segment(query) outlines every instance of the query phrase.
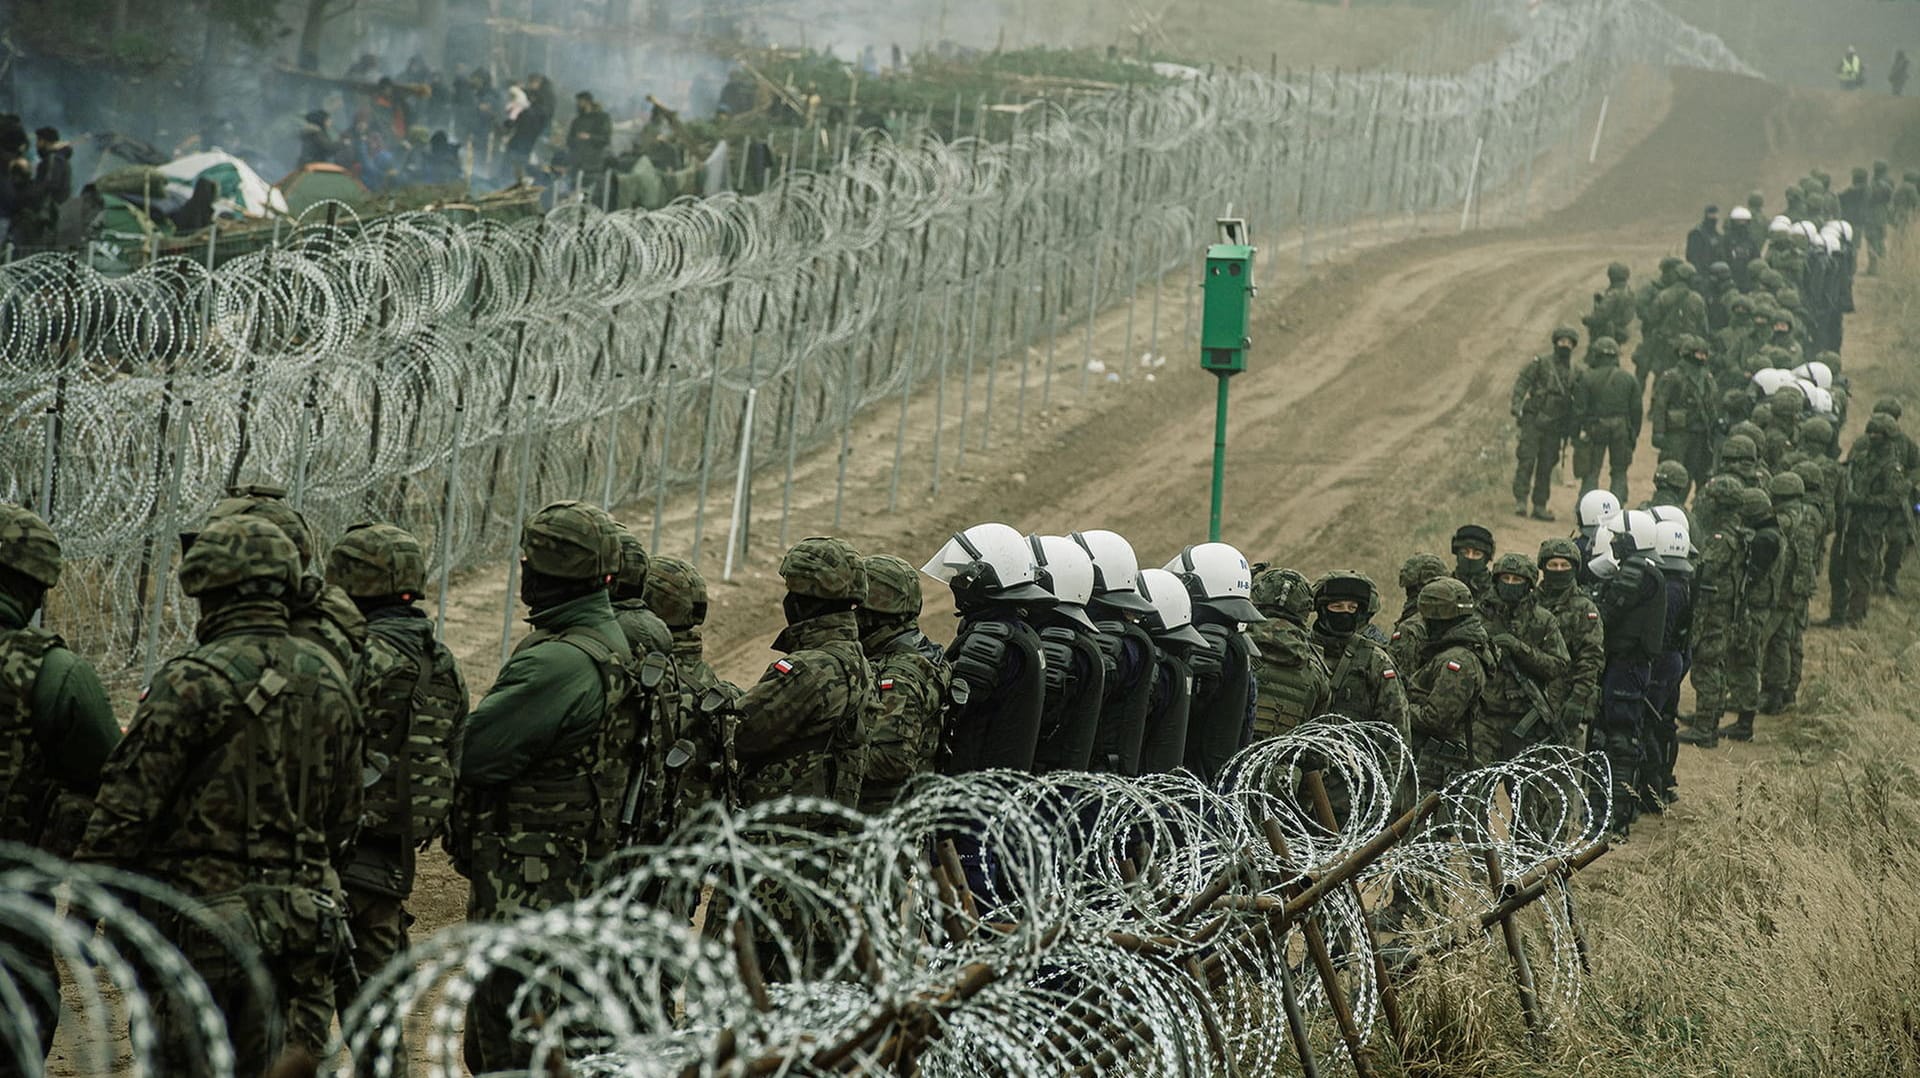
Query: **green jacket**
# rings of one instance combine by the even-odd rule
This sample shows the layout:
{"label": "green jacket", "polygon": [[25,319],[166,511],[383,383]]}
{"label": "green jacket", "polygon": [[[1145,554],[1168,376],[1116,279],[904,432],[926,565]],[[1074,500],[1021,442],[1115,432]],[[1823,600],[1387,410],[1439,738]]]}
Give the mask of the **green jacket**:
{"label": "green jacket", "polygon": [[1540,604],[1554,616],[1569,655],[1566,674],[1553,684],[1548,698],[1563,712],[1575,711],[1583,715],[1591,714],[1597,704],[1599,681],[1605,665],[1604,628],[1596,603],[1581,588],[1570,586],[1555,591],[1543,588],[1538,592]]}
{"label": "green jacket", "polygon": [[790,795],[835,798],[850,807],[857,807],[872,716],[878,708],[873,670],[859,644],[857,620],[852,610],[809,619],[787,626],[774,641],[774,649],[785,652],[742,697],[735,745],[741,764],[741,797],[748,805]]}
{"label": "green jacket", "polygon": [[1652,400],[1650,422],[1656,445],[1671,433],[1705,436],[1711,431],[1719,403],[1720,392],[1712,373],[1705,364],[1690,361],[1676,365],[1656,381]]}
{"label": "green jacket", "polygon": [[1590,367],[1581,372],[1574,389],[1573,408],[1575,425],[1584,433],[1590,433],[1604,424],[1620,421],[1626,422],[1630,436],[1637,438],[1642,421],[1641,388],[1636,378],[1615,363]]}
{"label": "green jacket", "polygon": [[1557,436],[1566,434],[1576,380],[1570,361],[1560,361],[1552,352],[1535,357],[1527,364],[1516,379],[1511,392],[1510,409],[1515,418],[1530,428],[1549,432]]}
{"label": "green jacket", "polygon": [[12,713],[0,717],[0,839],[50,848],[59,853],[68,853],[86,808],[81,799],[90,798],[98,788],[102,768],[122,734],[95,670],[52,635],[27,628],[28,619],[17,601],[0,594],[0,653],[7,661],[0,682],[4,681]]}
{"label": "green jacket", "polygon": [[869,736],[860,804],[862,811],[873,813],[889,809],[906,782],[914,775],[931,770],[940,737],[946,697],[944,659],[937,660],[919,646],[926,638],[910,618],[904,625],[885,626],[861,641],[873,667],[879,708]]}
{"label": "green jacket", "polygon": [[[1494,639],[1501,659],[1510,659],[1520,675],[1529,679],[1550,702],[1566,674],[1569,660],[1568,650],[1554,616],[1530,597],[1510,607],[1490,597],[1479,602],[1480,618],[1490,639]],[[1532,705],[1525,688],[1501,660],[1490,669],[1483,697],[1486,713],[1509,717],[1524,715]],[[1493,743],[1498,744],[1498,733],[1512,726],[1511,721],[1495,723],[1496,730]]]}
{"label": "green jacket", "polygon": [[[527,773],[542,761],[561,757],[589,743],[604,716],[606,703],[600,671],[584,652],[558,640],[547,640],[515,652],[468,718],[458,745],[456,777],[461,786],[496,786]],[[532,614],[527,621],[537,629],[557,634],[571,628],[584,628],[598,635],[616,652],[626,652],[627,644],[604,591],[596,591]]]}
{"label": "green jacket", "polygon": [[1450,626],[1440,638],[1428,640],[1421,648],[1420,662],[1408,685],[1409,713],[1416,757],[1431,755],[1439,757],[1440,771],[1457,770],[1486,760],[1498,747],[1472,744],[1474,721],[1487,680],[1491,653],[1484,627],[1473,617]]}
{"label": "green jacket", "polygon": [[1331,695],[1327,711],[1358,722],[1380,722],[1394,727],[1404,738],[1410,736],[1408,705],[1403,679],[1393,659],[1384,646],[1358,632],[1342,636],[1320,631],[1316,628],[1310,636],[1330,670]]}

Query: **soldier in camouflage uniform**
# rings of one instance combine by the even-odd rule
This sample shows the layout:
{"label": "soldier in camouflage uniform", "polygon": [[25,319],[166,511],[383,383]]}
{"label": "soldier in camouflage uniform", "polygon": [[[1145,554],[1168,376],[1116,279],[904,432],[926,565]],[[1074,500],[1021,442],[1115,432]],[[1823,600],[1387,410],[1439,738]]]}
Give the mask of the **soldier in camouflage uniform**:
{"label": "soldier in camouflage uniform", "polygon": [[1555,617],[1536,601],[1537,569],[1532,560],[1514,551],[1494,560],[1492,590],[1478,601],[1477,610],[1497,659],[1488,672],[1473,740],[1477,746],[1486,746],[1496,759],[1508,759],[1536,744],[1552,740],[1558,716],[1552,711],[1552,701],[1568,669],[1569,654]]}
{"label": "soldier in camouflage uniform", "polygon": [[[1635,311],[1641,330],[1641,339],[1633,354],[1632,362],[1636,372],[1636,379],[1643,384],[1655,363],[1654,349],[1663,345],[1656,339],[1660,320],[1655,306],[1665,290],[1678,283],[1677,269],[1683,260],[1670,256],[1660,260],[1657,277],[1646,282],[1635,296]],[[1586,359],[1590,362],[1592,354],[1603,334],[1594,334],[1591,338]],[[1621,338],[1609,338],[1618,346]]]}
{"label": "soldier in camouflage uniform", "polygon": [[[209,523],[179,562],[180,591],[201,603],[195,648],[161,667],[106,767],[93,815],[77,857],[152,877],[194,898],[205,915],[256,950],[272,982],[277,1013],[270,1016],[244,963],[207,929],[176,915],[155,912],[159,925],[199,973],[223,1012],[237,1059],[235,1074],[261,1074],[280,1051],[270,1038],[277,1023],[289,1048],[319,1058],[328,1040],[334,1008],[334,977],[346,959],[345,902],[337,870],[349,856],[362,811],[363,728],[351,686],[335,661],[319,647],[290,634],[286,601],[301,580],[296,548],[278,528],[256,517],[242,516]],[[202,1074],[206,1061],[192,1053],[199,1015],[186,1012],[175,992],[157,1001],[165,1074]]]}
{"label": "soldier in camouflage uniform", "polygon": [[1636,313],[1635,298],[1629,285],[1630,269],[1624,263],[1614,262],[1607,267],[1608,287],[1605,292],[1594,294],[1592,311],[1582,319],[1590,338],[1610,337],[1619,343],[1628,339]]}
{"label": "soldier in camouflage uniform", "polygon": [[1696,710],[1678,736],[1681,741],[1710,748],[1718,744],[1719,721],[1730,706],[1737,706],[1732,685],[1734,652],[1751,645],[1744,595],[1749,534],[1739,519],[1743,487],[1737,477],[1722,475],[1709,481],[1696,504],[1697,531],[1693,533],[1695,582],[1692,628],[1693,655],[1690,676],[1696,699]]}
{"label": "soldier in camouflage uniform", "polygon": [[[1899,426],[1892,416],[1882,412],[1869,419],[1865,434],[1855,442],[1846,465],[1847,478],[1843,543],[1847,603],[1842,624],[1858,626],[1865,618],[1873,589],[1885,579],[1883,556],[1892,530],[1910,526],[1914,478],[1905,471]],[[1835,620],[1840,620],[1841,610],[1835,608]]]}
{"label": "soldier in camouflage uniform", "polygon": [[[449,748],[470,707],[466,686],[452,653],[435,638],[432,623],[416,604],[425,592],[426,559],[416,538],[392,524],[376,523],[351,527],[327,554],[327,581],[348,595],[366,617],[369,630],[364,657],[352,677],[365,728],[364,815],[352,858],[340,871],[350,910],[354,968],[360,978],[372,977],[407,947],[407,928],[413,919],[405,905],[414,885],[416,850],[438,837],[451,805],[453,775]],[[359,986],[343,977],[336,985],[340,1014],[345,1015]]]}
{"label": "soldier in camouflage uniform", "polygon": [[1397,729],[1403,738],[1410,736],[1408,709],[1403,678],[1385,646],[1366,635],[1365,628],[1380,604],[1377,590],[1368,576],[1349,570],[1335,570],[1315,580],[1313,591],[1315,615],[1311,636],[1330,672],[1330,711],[1357,721],[1385,723]]}
{"label": "soldier in camouflage uniform", "polygon": [[[1913,506],[1920,503],[1920,489],[1909,494],[1904,515],[1888,530],[1881,584],[1886,595],[1899,595],[1898,579],[1905,555],[1914,538]],[[1920,444],[1902,430],[1895,437],[1901,468],[1910,481],[1920,481]],[[1902,419],[1903,407],[1899,399],[1888,397],[1876,402],[1872,413],[1889,415],[1897,423]]]}
{"label": "soldier in camouflage uniform", "polygon": [[[591,889],[593,865],[617,849],[624,797],[632,774],[632,723],[624,706],[631,692],[628,645],[611,607],[608,585],[619,569],[619,547],[600,509],[580,502],[561,501],[533,513],[521,530],[521,595],[534,630],[521,640],[465,723],[455,758],[457,793],[448,823],[454,868],[472,882],[467,914],[470,921],[502,921],[572,901]],[[466,1064],[476,1073],[528,1067],[532,1049],[515,1030],[540,1021],[541,995],[529,992],[513,1012],[520,975],[496,971],[482,982],[468,1008],[465,1039]]]}
{"label": "soldier in camouflage uniform", "polygon": [[1808,499],[1804,479],[1799,473],[1791,471],[1774,476],[1769,489],[1788,558],[1784,573],[1784,596],[1782,624],[1763,656],[1760,712],[1773,715],[1789,709],[1796,701],[1803,656],[1803,639],[1809,618],[1810,603],[1817,587],[1822,527],[1822,511]]}
{"label": "soldier in camouflage uniform", "polygon": [[1653,495],[1640,508],[1647,510],[1664,507],[1677,511],[1687,526],[1690,534],[1692,529],[1692,517],[1686,511],[1684,507],[1691,484],[1691,476],[1687,468],[1676,461],[1669,460],[1661,463],[1655,470]]}
{"label": "soldier in camouflage uniform", "polygon": [[1642,423],[1641,384],[1618,366],[1618,345],[1610,338],[1596,339],[1588,357],[1588,370],[1581,372],[1574,391],[1572,421],[1578,432],[1575,453],[1575,470],[1581,478],[1581,493],[1597,488],[1603,461],[1611,465],[1609,489],[1625,503],[1627,496],[1627,476]]}
{"label": "soldier in camouflage uniform", "polygon": [[1528,515],[1528,497],[1531,492],[1532,516],[1545,521],[1555,519],[1548,508],[1553,474],[1564,442],[1569,434],[1569,421],[1575,377],[1570,361],[1579,334],[1565,326],[1553,330],[1551,352],[1531,359],[1516,378],[1511,392],[1510,411],[1517,425],[1516,466],[1512,487],[1516,516]]}
{"label": "soldier in camouflage uniform", "polygon": [[[1744,486],[1761,489],[1772,476],[1759,460],[1757,447],[1753,437],[1746,433],[1733,433],[1722,443],[1719,461],[1713,477],[1724,475],[1734,478]],[[1736,426],[1736,431],[1753,428],[1750,423]]]}
{"label": "soldier in camouflage uniform", "polygon": [[610,588],[615,617],[629,646],[628,664],[633,692],[628,709],[638,725],[633,734],[634,760],[641,773],[631,780],[638,799],[623,808],[622,843],[628,845],[650,845],[664,841],[675,827],[679,793],[689,779],[686,769],[693,764],[693,741],[682,742],[689,720],[685,706],[687,702],[674,656],[671,630],[647,606],[644,598],[650,563],[644,544],[625,527],[610,516],[605,518],[620,552],[619,569]]}
{"label": "soldier in camouflage uniform", "polygon": [[708,599],[705,577],[688,561],[664,555],[651,559],[645,587],[645,601],[667,626],[672,635],[675,664],[683,693],[683,736],[693,744],[693,758],[685,767],[675,819],[681,821],[705,804],[718,801],[730,809],[738,806],[738,766],[732,737],[737,720],[736,706],[743,690],[718,676],[704,658],[701,628],[707,617]]}
{"label": "soldier in camouflage uniform", "polygon": [[1765,489],[1747,488],[1741,492],[1740,520],[1747,533],[1743,608],[1748,634],[1742,646],[1733,651],[1728,661],[1729,697],[1736,712],[1735,722],[1718,730],[1719,737],[1740,741],[1751,740],[1754,720],[1759,709],[1762,659],[1775,635],[1781,631],[1788,605],[1785,584],[1791,554],[1778,527],[1770,498]]}
{"label": "soldier in camouflage uniform", "polygon": [[1441,578],[1424,587],[1418,600],[1419,614],[1428,634],[1407,687],[1413,752],[1421,788],[1436,791],[1456,776],[1491,760],[1496,747],[1473,743],[1475,722],[1494,655],[1467,586],[1452,578]]}
{"label": "soldier in camouflage uniform", "polygon": [[855,611],[868,597],[868,580],[862,557],[851,545],[837,538],[811,537],[798,542],[784,557],[779,570],[789,589],[783,604],[788,623],[772,644],[783,653],[742,696],[736,746],[742,768],[741,791],[744,803],[753,804],[785,796],[831,798],[851,807],[858,807],[869,734],[878,706],[873,669],[860,645],[860,630]]}
{"label": "soldier in camouflage uniform", "polygon": [[[120,736],[118,725],[95,670],[52,633],[29,624],[63,569],[61,550],[55,535],[37,515],[19,506],[0,504],[0,689],[6,703],[0,709],[0,842],[14,843],[69,857],[89,814],[102,769]],[[59,978],[51,954],[27,937],[0,928],[0,951],[13,951],[22,964],[7,967],[36,1024],[42,1058],[50,1048],[59,1007]],[[13,1060],[0,1048],[0,1074],[16,1073]]]}
{"label": "soldier in camouflage uniform", "polygon": [[[1655,383],[1650,412],[1651,435],[1662,465],[1674,463],[1684,466],[1683,476],[1707,476],[1711,470],[1713,421],[1719,393],[1708,365],[1709,353],[1705,342],[1695,335],[1682,335],[1677,346],[1678,362]],[[1683,501],[1687,491],[1684,479],[1679,493]]]}
{"label": "soldier in camouflage uniform", "polygon": [[228,497],[216,503],[208,515],[209,522],[233,515],[252,515],[277,526],[296,547],[302,573],[297,589],[287,600],[292,635],[314,642],[328,651],[344,670],[351,671],[359,659],[366,643],[367,627],[364,617],[352,601],[337,587],[326,584],[315,571],[312,533],[304,517],[286,500],[286,489],[270,483],[254,483],[229,489]]}
{"label": "soldier in camouflage uniform", "polygon": [[872,664],[880,706],[869,736],[860,809],[870,814],[887,810],[913,775],[932,771],[950,688],[951,672],[942,648],[918,629],[922,598],[917,570],[905,560],[887,554],[866,557],[868,600],[856,611],[862,648]]}
{"label": "soldier in camouflage uniform", "polygon": [[1423,552],[1410,556],[1403,564],[1398,575],[1398,581],[1406,596],[1405,604],[1390,633],[1387,647],[1396,669],[1409,676],[1419,660],[1419,653],[1425,641],[1425,628],[1418,615],[1418,597],[1427,584],[1448,574],[1447,564],[1439,555]]}
{"label": "soldier in camouflage uniform", "polygon": [[1330,697],[1329,672],[1308,638],[1307,620],[1312,610],[1311,588],[1305,577],[1292,569],[1264,568],[1253,577],[1250,600],[1267,620],[1248,625],[1247,632],[1259,651],[1251,663],[1257,688],[1254,704],[1253,738],[1263,740],[1288,732],[1326,711]]}
{"label": "soldier in camouflage uniform", "polygon": [[1489,529],[1476,524],[1467,524],[1458,528],[1451,538],[1450,547],[1455,559],[1452,575],[1467,585],[1470,591],[1478,600],[1491,590],[1492,576],[1489,567],[1496,551],[1495,541]]}
{"label": "soldier in camouflage uniform", "polygon": [[1554,684],[1549,698],[1555,709],[1555,736],[1566,745],[1584,744],[1580,736],[1597,711],[1600,677],[1605,665],[1604,630],[1597,606],[1577,582],[1581,558],[1578,548],[1572,539],[1556,538],[1542,542],[1536,562],[1541,572],[1537,595],[1540,606],[1552,614],[1568,651],[1567,673]]}

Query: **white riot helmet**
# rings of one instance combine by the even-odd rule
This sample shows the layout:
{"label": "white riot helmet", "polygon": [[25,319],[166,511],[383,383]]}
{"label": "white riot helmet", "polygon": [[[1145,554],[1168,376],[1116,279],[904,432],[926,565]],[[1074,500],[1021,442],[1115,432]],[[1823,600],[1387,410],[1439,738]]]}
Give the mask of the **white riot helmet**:
{"label": "white riot helmet", "polygon": [[1854,241],[1854,230],[1850,221],[1843,219],[1839,221],[1840,232],[1846,244],[1851,245]]}
{"label": "white riot helmet", "polygon": [[1051,604],[1055,596],[1035,584],[1036,571],[1033,550],[1017,530],[1003,523],[982,523],[956,533],[920,571],[950,586],[958,598],[965,596],[978,600]]}
{"label": "white riot helmet", "polygon": [[1266,620],[1250,602],[1251,572],[1248,562],[1238,549],[1226,543],[1209,542],[1186,547],[1163,567],[1178,578],[1197,605],[1203,605],[1236,622],[1254,623]]}
{"label": "white riot helmet", "polygon": [[1820,234],[1818,226],[1811,221],[1803,220],[1796,223],[1795,227],[1797,231],[1807,239],[1810,244],[1818,244]]}
{"label": "white riot helmet", "polygon": [[1587,569],[1592,576],[1599,579],[1608,579],[1618,571],[1619,563],[1614,548],[1617,535],[1615,525],[1624,526],[1624,520],[1617,517],[1595,527],[1592,533],[1588,556]]}
{"label": "white riot helmet", "polygon": [[1143,624],[1156,639],[1177,642],[1204,648],[1208,642],[1191,624],[1192,601],[1178,577],[1164,569],[1148,568],[1138,572],[1137,589],[1152,605],[1155,612],[1143,618]]}
{"label": "white riot helmet", "polygon": [[1751,381],[1766,396],[1771,396],[1780,390],[1796,384],[1798,380],[1792,371],[1780,368],[1767,368],[1754,372]]}
{"label": "white riot helmet", "polygon": [[1607,526],[1616,531],[1620,530],[1620,518],[1623,510],[1619,499],[1606,489],[1595,489],[1583,495],[1577,506],[1577,521],[1580,528],[1584,530]]}
{"label": "white riot helmet", "polygon": [[1058,602],[1052,609],[1091,630],[1098,631],[1085,612],[1085,604],[1091,597],[1094,581],[1094,567],[1090,557],[1080,545],[1063,536],[1029,536],[1028,541],[1036,568],[1035,583],[1050,592]]}
{"label": "white riot helmet", "polygon": [[1793,223],[1790,218],[1785,215],[1777,215],[1769,221],[1768,228],[1769,235],[1786,234],[1794,232]]}
{"label": "white riot helmet", "polygon": [[1652,513],[1644,510],[1632,510],[1625,514],[1625,533],[1630,540],[1636,553],[1650,556],[1656,553],[1657,531],[1658,522]]}
{"label": "white riot helmet", "polygon": [[1823,417],[1831,417],[1835,415],[1835,402],[1831,391],[1816,385],[1806,389],[1809,404],[1814,414]]}
{"label": "white riot helmet", "polygon": [[1107,529],[1071,533],[1069,538],[1087,552],[1094,567],[1094,597],[1114,608],[1139,614],[1151,613],[1154,607],[1135,590],[1139,570],[1137,558],[1133,549],[1125,538]]}
{"label": "white riot helmet", "polygon": [[1685,525],[1674,521],[1661,521],[1656,526],[1655,553],[1659,566],[1664,570],[1679,572],[1691,572],[1692,547]]}
{"label": "white riot helmet", "polygon": [[1732,208],[1729,213],[1729,221],[1738,222],[1747,222],[1751,220],[1752,214],[1749,208],[1744,205],[1739,205]]}
{"label": "white riot helmet", "polygon": [[1804,363],[1792,369],[1797,378],[1812,382],[1817,388],[1830,389],[1833,382],[1833,376],[1829,364],[1816,360]]}

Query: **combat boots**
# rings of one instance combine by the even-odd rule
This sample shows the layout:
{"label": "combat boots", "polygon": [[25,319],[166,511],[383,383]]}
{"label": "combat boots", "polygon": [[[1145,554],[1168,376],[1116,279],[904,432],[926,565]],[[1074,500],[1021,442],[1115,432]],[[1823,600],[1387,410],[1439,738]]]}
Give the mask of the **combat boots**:
{"label": "combat boots", "polygon": [[1717,731],[1718,735],[1732,741],[1747,742],[1752,740],[1755,712],[1751,711],[1740,712],[1734,723]]}
{"label": "combat boots", "polygon": [[1759,714],[1777,715],[1785,710],[1784,694],[1776,690],[1763,693],[1759,705]]}
{"label": "combat boots", "polygon": [[1717,748],[1719,714],[1700,713],[1689,717],[1676,735],[1678,741],[1704,748]]}
{"label": "combat boots", "polygon": [[1514,515],[1518,517],[1526,517],[1529,511],[1527,502],[1523,499],[1516,499],[1515,504]]}

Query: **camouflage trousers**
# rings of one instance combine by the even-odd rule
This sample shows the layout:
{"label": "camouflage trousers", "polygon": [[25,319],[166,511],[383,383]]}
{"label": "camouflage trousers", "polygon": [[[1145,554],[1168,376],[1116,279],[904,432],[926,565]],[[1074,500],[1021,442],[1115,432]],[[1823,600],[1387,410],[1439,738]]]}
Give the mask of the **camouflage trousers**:
{"label": "camouflage trousers", "polygon": [[1610,469],[1608,489],[1624,504],[1628,499],[1628,473],[1634,454],[1634,435],[1626,418],[1610,418],[1593,421],[1575,444],[1575,470],[1580,477],[1582,493],[1598,488],[1603,461]]}
{"label": "camouflage trousers", "polygon": [[1883,556],[1882,579],[1889,590],[1896,586],[1906,553],[1910,545],[1910,534],[1904,520],[1896,520],[1894,526],[1890,528]]}
{"label": "camouflage trousers", "polygon": [[1516,451],[1516,468],[1512,483],[1512,494],[1516,504],[1529,500],[1535,509],[1545,509],[1549,504],[1554,470],[1558,461],[1562,439],[1557,432],[1538,428],[1522,421],[1517,432]]}
{"label": "camouflage trousers", "polygon": [[[235,1075],[263,1075],[284,1051],[302,1051],[320,1060],[330,1038],[334,1009],[334,977],[345,955],[344,912],[330,896],[301,887],[258,886],[204,900],[201,909],[243,951],[255,951],[270,994],[261,995],[246,957],[219,934],[169,911],[150,911],[156,923],[204,982],[224,1018],[235,1057]],[[164,1074],[202,1074],[206,1061],[196,1034],[202,1023],[200,1013],[184,1005],[178,992],[159,993],[154,1006]]]}
{"label": "camouflage trousers", "polygon": [[[6,955],[6,974],[20,993],[27,1012],[35,1024],[38,1044],[37,1062],[43,1061],[51,1048],[60,1009],[60,975],[52,953],[39,937],[0,928],[0,955]],[[17,1065],[9,1043],[0,1040],[0,1078],[37,1078],[42,1072],[36,1064],[24,1071]],[[28,1039],[23,1035],[20,1039],[24,1044]]]}
{"label": "camouflage trousers", "polygon": [[1704,605],[1694,612],[1692,665],[1690,677],[1696,696],[1695,713],[1713,721],[1729,710],[1741,710],[1739,703],[1748,697],[1738,694],[1736,665],[1739,661],[1737,653],[1750,648],[1749,631],[1736,610],[1720,606]]}
{"label": "camouflage trousers", "polygon": [[[472,885],[468,905],[469,921],[505,921],[578,899],[588,888],[593,858],[583,837],[524,833],[507,835],[484,833],[473,836],[469,861],[463,866]],[[516,1017],[513,1003],[525,979],[513,970],[496,969],[483,977],[467,1007],[462,1049],[467,1066],[475,1074],[528,1069],[533,1058],[530,1042],[516,1035],[518,1028],[534,1018],[542,1005],[536,992],[523,1000],[523,1009],[535,1013]]]}
{"label": "camouflage trousers", "polygon": [[[1903,525],[1892,510],[1853,507],[1849,510],[1842,563],[1845,567],[1846,598],[1845,613],[1847,620],[1857,621],[1865,617],[1873,591],[1885,583],[1884,557],[1893,531]],[[1836,607],[1836,616],[1842,612]]]}
{"label": "camouflage trousers", "polygon": [[[349,887],[347,891],[352,948],[353,976],[340,976],[335,988],[337,1006],[343,1024],[361,985],[371,980],[408,946],[407,928],[414,918],[405,911],[403,899]],[[397,1060],[393,1074],[399,1078],[406,1074],[406,1059],[403,1053]]]}

